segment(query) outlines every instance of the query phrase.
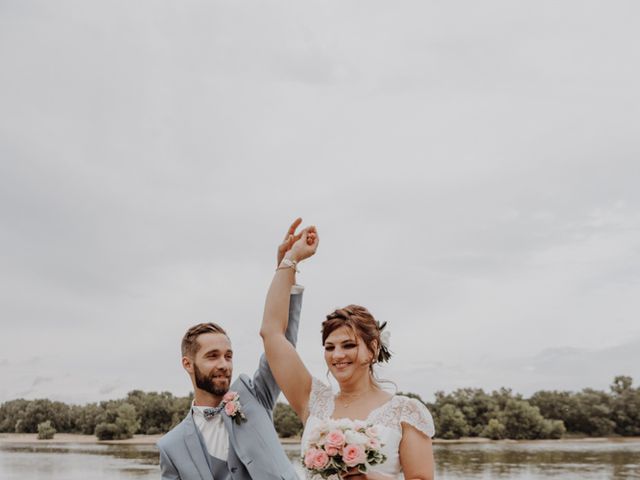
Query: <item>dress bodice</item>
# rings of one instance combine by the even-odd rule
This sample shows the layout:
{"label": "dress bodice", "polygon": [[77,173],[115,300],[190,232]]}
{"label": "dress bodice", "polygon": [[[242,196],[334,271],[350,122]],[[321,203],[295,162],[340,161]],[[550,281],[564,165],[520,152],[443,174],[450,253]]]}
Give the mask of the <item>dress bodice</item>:
{"label": "dress bodice", "polygon": [[[431,438],[435,432],[432,416],[424,404],[415,399],[400,395],[394,395],[390,400],[370,412],[365,422],[376,426],[380,434],[380,439],[383,445],[381,451],[386,455],[387,459],[384,463],[371,468],[372,471],[393,475],[398,478],[402,478],[402,471],[399,456],[399,447],[402,436],[402,423],[407,423]],[[328,420],[338,421],[342,420],[349,421],[349,419],[333,419],[331,416],[335,408],[334,395],[330,387],[314,377],[309,402],[309,413],[303,433],[301,443],[302,452],[305,452],[311,440]],[[306,478],[311,478],[308,473]]]}

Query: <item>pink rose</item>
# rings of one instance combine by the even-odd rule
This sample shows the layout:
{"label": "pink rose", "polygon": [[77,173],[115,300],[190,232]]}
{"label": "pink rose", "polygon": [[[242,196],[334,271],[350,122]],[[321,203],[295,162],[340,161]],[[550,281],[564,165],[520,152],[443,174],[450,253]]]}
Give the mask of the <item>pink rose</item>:
{"label": "pink rose", "polygon": [[336,447],[328,445],[326,445],[325,448],[326,453],[330,456],[335,456],[339,454],[340,453],[340,449]]}
{"label": "pink rose", "polygon": [[325,445],[333,447],[338,448],[342,447],[345,443],[345,437],[344,433],[340,430],[332,430],[326,435],[325,440]]}
{"label": "pink rose", "polygon": [[304,458],[304,462],[305,466],[309,469],[312,469],[314,464],[314,460],[317,449],[313,448],[310,448],[306,453]]}
{"label": "pink rose", "polygon": [[329,462],[329,457],[327,453],[321,449],[317,449],[312,459],[313,464],[313,468],[319,470],[324,468]]}
{"label": "pink rose", "polygon": [[364,448],[358,445],[348,444],[343,450],[342,457],[345,464],[349,467],[354,467],[360,464],[364,464],[366,461],[366,456]]}
{"label": "pink rose", "polygon": [[380,441],[376,438],[369,438],[366,445],[369,449],[378,450],[380,450],[381,446]]}
{"label": "pink rose", "polygon": [[225,413],[229,416],[233,416],[238,410],[238,406],[236,402],[228,402],[227,404],[226,402],[224,409],[225,409]]}
{"label": "pink rose", "polygon": [[223,402],[231,402],[235,400],[237,395],[237,393],[233,391],[228,391],[223,397]]}

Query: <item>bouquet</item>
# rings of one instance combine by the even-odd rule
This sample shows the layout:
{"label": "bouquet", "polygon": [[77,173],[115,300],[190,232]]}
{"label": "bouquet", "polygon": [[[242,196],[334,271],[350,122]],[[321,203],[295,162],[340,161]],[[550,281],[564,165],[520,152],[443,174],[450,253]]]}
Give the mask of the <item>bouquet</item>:
{"label": "bouquet", "polygon": [[302,463],[306,470],[311,473],[313,479],[322,479],[339,480],[341,475],[355,468],[362,473],[366,473],[368,467],[380,464],[386,461],[386,457],[381,451],[382,445],[377,428],[373,425],[362,421],[340,420],[329,420],[312,432],[308,446],[302,457]]}

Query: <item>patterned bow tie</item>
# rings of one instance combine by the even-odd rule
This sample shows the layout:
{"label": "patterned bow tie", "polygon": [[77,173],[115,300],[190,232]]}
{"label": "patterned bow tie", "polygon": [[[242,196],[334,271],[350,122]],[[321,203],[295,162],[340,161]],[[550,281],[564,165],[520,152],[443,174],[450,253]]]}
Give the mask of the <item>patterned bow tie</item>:
{"label": "patterned bow tie", "polygon": [[219,405],[221,406],[206,408],[202,410],[204,417],[206,420],[210,420],[213,418],[224,409],[224,404]]}

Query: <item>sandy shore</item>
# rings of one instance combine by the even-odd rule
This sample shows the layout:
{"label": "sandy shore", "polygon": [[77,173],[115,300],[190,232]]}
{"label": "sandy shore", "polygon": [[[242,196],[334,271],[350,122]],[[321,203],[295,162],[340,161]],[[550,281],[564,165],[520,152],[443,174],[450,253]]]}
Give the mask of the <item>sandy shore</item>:
{"label": "sandy shore", "polygon": [[92,435],[72,434],[60,433],[56,434],[54,438],[50,440],[38,440],[37,434],[9,434],[5,433],[0,435],[0,443],[14,443],[69,444],[125,444],[144,445],[155,444],[162,435],[135,435],[132,439],[121,440],[99,441],[96,436]]}
{"label": "sandy shore", "polygon": [[[19,443],[60,444],[112,444],[151,445],[155,444],[162,435],[135,435],[132,439],[122,440],[99,441],[94,435],[71,434],[61,433],[55,435],[54,439],[48,440],[38,440],[37,434],[28,434],[0,433],[0,443]],[[472,437],[453,440],[434,439],[433,444],[467,444],[490,443],[541,443],[545,442],[550,443],[584,443],[615,442],[619,443],[636,442],[640,441],[640,437],[570,437],[558,440],[505,440],[495,441],[485,438]],[[297,444],[301,441],[299,437],[280,439],[282,444]]]}
{"label": "sandy shore", "polygon": [[488,438],[478,437],[466,437],[454,440],[436,439],[432,440],[434,444],[484,444],[488,443],[503,444],[524,444],[531,443],[542,444],[546,443],[551,444],[576,443],[600,443],[604,442],[625,443],[635,443],[640,442],[640,437],[572,437],[574,436],[560,439],[521,440],[503,439],[505,440],[492,440]]}
{"label": "sandy shore", "polygon": [[[132,439],[102,441],[98,440],[96,436],[79,434],[57,433],[53,439],[49,440],[39,440],[35,434],[0,433],[0,443],[16,443],[63,444],[113,444],[146,445],[154,445],[163,435],[134,435]],[[286,439],[281,439],[281,443],[286,444],[299,444],[300,438],[288,438]]]}

